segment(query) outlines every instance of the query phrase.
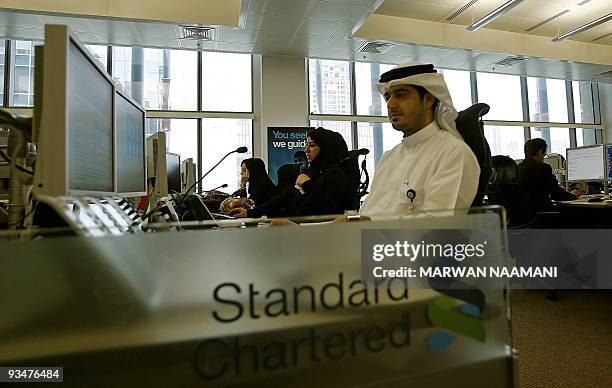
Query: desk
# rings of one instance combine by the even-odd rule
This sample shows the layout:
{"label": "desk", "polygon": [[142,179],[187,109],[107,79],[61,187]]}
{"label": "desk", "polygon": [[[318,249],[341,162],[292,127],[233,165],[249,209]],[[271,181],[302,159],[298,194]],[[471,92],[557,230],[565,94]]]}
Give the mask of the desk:
{"label": "desk", "polygon": [[612,200],[605,200],[601,202],[588,202],[582,199],[571,201],[564,201],[556,202],[556,209],[560,212],[563,219],[563,224],[571,228],[612,228]]}
{"label": "desk", "polygon": [[589,202],[585,200],[578,199],[573,201],[561,201],[557,202],[557,206],[561,208],[574,208],[593,209],[612,208],[612,200],[606,200],[599,202]]}

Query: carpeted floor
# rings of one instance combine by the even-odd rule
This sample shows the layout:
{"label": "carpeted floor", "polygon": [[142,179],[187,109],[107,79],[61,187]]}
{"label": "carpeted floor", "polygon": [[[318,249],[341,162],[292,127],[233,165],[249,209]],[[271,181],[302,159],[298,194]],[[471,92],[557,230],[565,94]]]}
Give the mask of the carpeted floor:
{"label": "carpeted floor", "polygon": [[612,387],[612,291],[558,291],[558,301],[551,302],[545,298],[544,291],[532,290],[514,290],[511,295],[513,347],[518,350],[519,386],[523,388],[542,387],[584,388],[601,387]]}

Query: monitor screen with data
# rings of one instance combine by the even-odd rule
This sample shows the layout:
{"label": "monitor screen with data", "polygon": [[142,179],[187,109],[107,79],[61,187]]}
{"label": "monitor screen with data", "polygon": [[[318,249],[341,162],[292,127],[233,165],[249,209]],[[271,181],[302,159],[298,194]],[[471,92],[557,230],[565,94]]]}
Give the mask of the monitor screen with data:
{"label": "monitor screen with data", "polygon": [[143,195],[146,193],[145,160],[145,112],[122,94],[117,91],[115,99],[116,143],[117,185],[117,192],[122,195]]}
{"label": "monitor screen with data", "polygon": [[567,148],[567,158],[566,162],[567,168],[567,180],[571,182],[584,181],[602,181],[606,179],[608,173],[607,168],[607,161],[606,152],[603,145],[596,145],[592,146],[575,148]]}
{"label": "monitor screen with data", "polygon": [[608,174],[608,180],[612,180],[612,144],[609,144],[606,146],[607,150],[607,156]]}
{"label": "monitor screen with data", "polygon": [[114,191],[113,172],[113,85],[103,74],[100,70],[74,41],[70,40],[68,51],[67,103],[68,171],[68,189],[72,191],[97,192],[105,192],[109,193]]}
{"label": "monitor screen with data", "polygon": [[119,195],[128,197],[146,195],[145,125],[146,113],[141,106],[117,88],[108,72],[99,65],[86,48],[66,26],[46,24],[44,46],[37,47],[35,86],[37,93],[34,108],[35,125],[33,139],[37,139],[37,157],[34,175],[35,195],[100,197]]}

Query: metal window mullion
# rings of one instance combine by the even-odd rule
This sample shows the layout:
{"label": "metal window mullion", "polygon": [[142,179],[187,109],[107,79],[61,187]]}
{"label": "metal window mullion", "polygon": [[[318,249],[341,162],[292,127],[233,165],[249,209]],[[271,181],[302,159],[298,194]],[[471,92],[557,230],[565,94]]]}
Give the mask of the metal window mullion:
{"label": "metal window mullion", "polygon": [[[523,118],[523,122],[530,122],[529,101],[527,81],[526,77],[521,76],[520,79],[521,95]],[[530,127],[524,125],[524,141],[531,139]]]}
{"label": "metal window mullion", "polygon": [[[355,116],[357,113],[356,90],[356,84],[355,63],[351,61],[349,62],[350,84],[350,91],[351,111],[351,115]],[[358,149],[358,134],[356,121],[351,121],[352,149]]]}
{"label": "metal window mullion", "polygon": [[[307,103],[307,107],[308,121],[310,121],[310,117],[309,117],[312,112],[311,107],[310,100],[310,60],[307,58],[305,58],[306,62],[306,83]],[[310,123],[307,125],[310,126]]]}
{"label": "metal window mullion", "polygon": [[476,104],[478,101],[478,93],[477,80],[477,76],[476,72],[471,71],[470,74],[471,95],[472,104]]}
{"label": "metal window mullion", "polygon": [[[566,95],[568,118],[568,123],[575,123],[574,97],[573,94],[572,81],[566,79],[565,83]],[[569,127],[570,143],[570,148],[573,148],[577,146],[576,127]]]}
{"label": "metal window mullion", "polygon": [[597,83],[591,83],[591,87],[592,101],[593,108],[594,124],[598,124],[601,125],[601,116],[600,103],[598,85]]}
{"label": "metal window mullion", "polygon": [[111,74],[111,78],[112,78],[113,64],[113,47],[111,46],[107,46],[107,71],[110,76]]}
{"label": "metal window mullion", "polygon": [[[203,58],[202,51],[198,49],[197,54],[197,111],[202,113],[203,107],[203,100],[202,96],[203,88]],[[201,179],[202,175],[203,147],[203,123],[204,117],[197,118],[197,182]],[[197,189],[201,190],[201,185],[204,183],[200,183],[200,187]]]}
{"label": "metal window mullion", "polygon": [[11,79],[10,74],[10,50],[11,40],[5,40],[5,50],[4,73],[4,87],[3,92],[4,94],[2,103],[4,108],[9,106],[9,97],[10,89],[9,80]]}
{"label": "metal window mullion", "polygon": [[5,47],[5,83],[4,87],[5,97],[5,102],[4,107],[11,107],[13,102],[12,94],[11,92],[14,81],[11,75],[12,58],[15,44],[13,40],[7,40],[7,43]]}
{"label": "metal window mullion", "polygon": [[[197,174],[198,176],[196,181],[200,181],[202,174],[202,163],[203,157],[202,152],[203,130],[203,118],[198,118],[197,121]],[[203,182],[199,182],[198,192],[200,192],[202,189]]]}

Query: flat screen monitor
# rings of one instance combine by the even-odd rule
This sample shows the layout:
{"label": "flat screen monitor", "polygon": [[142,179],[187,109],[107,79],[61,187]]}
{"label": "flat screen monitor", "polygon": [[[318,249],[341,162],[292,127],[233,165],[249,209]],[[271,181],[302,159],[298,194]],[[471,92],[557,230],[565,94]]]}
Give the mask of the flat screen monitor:
{"label": "flat screen monitor", "polygon": [[117,90],[115,97],[115,121],[116,143],[117,193],[122,196],[139,196],[146,195],[146,175],[145,168],[146,164],[145,155],[145,111],[127,97],[121,92]]}
{"label": "flat screen monitor", "polygon": [[606,179],[607,173],[607,158],[605,155],[604,145],[595,145],[586,147],[572,148],[568,148],[566,161],[567,169],[567,181],[571,182],[586,181],[602,181]]}
{"label": "flat screen monitor", "polygon": [[612,180],[612,144],[609,144],[606,146],[607,150],[607,156],[608,174],[608,180]]}
{"label": "flat screen monitor", "polygon": [[78,46],[74,40],[70,40],[68,54],[67,100],[68,158],[68,190],[76,192],[101,192],[110,193],[114,191],[113,172],[113,121],[112,117],[113,103],[113,86],[84,53],[82,48]]}
{"label": "flat screen monitor", "polygon": [[168,185],[168,193],[181,193],[181,160],[179,154],[171,153],[166,153],[166,166]]}
{"label": "flat screen monitor", "polygon": [[37,93],[34,109],[34,141],[39,140],[34,183],[35,194],[39,195],[60,196],[138,196],[146,194],[145,126],[145,110],[117,88],[107,71],[100,66],[81,42],[64,25],[46,25],[44,47],[37,47],[36,56],[35,89]]}
{"label": "flat screen monitor", "polygon": [[43,58],[37,65],[42,64],[42,71],[37,72],[38,90],[42,90],[42,99],[37,99],[40,104],[34,107],[36,117],[40,117],[40,131],[35,176],[35,193],[55,196],[75,195],[96,196],[111,195],[115,193],[114,139],[113,126],[113,104],[115,89],[114,83],[106,71],[100,68],[84,46],[69,30],[65,25],[46,25]]}

